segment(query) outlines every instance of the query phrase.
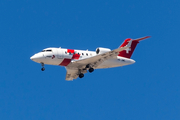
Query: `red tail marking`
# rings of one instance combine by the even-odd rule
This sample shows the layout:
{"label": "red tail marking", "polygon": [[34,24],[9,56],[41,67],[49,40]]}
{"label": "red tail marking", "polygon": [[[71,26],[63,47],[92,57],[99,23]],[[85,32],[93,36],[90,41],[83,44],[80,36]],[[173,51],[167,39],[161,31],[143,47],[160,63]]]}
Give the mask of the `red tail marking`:
{"label": "red tail marking", "polygon": [[[118,56],[129,58],[131,57],[133,52],[135,48],[139,42],[137,41],[132,41],[131,47],[129,49],[121,51],[121,53],[120,51]],[[131,39],[129,38],[127,39],[126,39],[122,45],[119,47],[123,47],[126,46]]]}
{"label": "red tail marking", "polygon": [[[130,48],[126,50],[124,50],[118,53],[120,54],[118,56],[129,58],[131,58],[132,55],[136,47],[139,42],[140,41],[148,38],[151,36],[147,36],[145,37],[144,37],[136,39],[133,40]],[[131,39],[129,38],[127,39],[126,39],[122,45],[119,47],[123,47],[126,46]]]}
{"label": "red tail marking", "polygon": [[67,66],[71,61],[71,59],[66,59],[66,58],[62,61],[63,62],[58,65],[62,66]]}

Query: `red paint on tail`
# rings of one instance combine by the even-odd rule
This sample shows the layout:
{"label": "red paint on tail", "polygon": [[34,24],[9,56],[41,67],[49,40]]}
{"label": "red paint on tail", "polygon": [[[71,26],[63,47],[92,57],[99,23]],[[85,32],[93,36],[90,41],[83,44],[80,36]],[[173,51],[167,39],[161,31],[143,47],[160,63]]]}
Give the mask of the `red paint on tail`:
{"label": "red paint on tail", "polygon": [[[126,50],[124,50],[118,53],[120,54],[118,56],[129,58],[131,58],[131,57],[136,47],[139,42],[140,41],[150,37],[151,36],[145,36],[147,37],[138,38],[140,39],[135,39],[133,40],[130,48]],[[127,39],[126,39],[120,47],[123,47],[127,45],[131,39],[129,38]]]}
{"label": "red paint on tail", "polygon": [[[131,57],[133,53],[135,48],[139,42],[137,41],[132,41],[131,47],[129,49],[121,51],[121,53],[120,51],[118,56],[129,58],[131,58]],[[119,47],[123,47],[126,46],[131,39],[129,38],[127,39],[126,39],[122,45]]]}

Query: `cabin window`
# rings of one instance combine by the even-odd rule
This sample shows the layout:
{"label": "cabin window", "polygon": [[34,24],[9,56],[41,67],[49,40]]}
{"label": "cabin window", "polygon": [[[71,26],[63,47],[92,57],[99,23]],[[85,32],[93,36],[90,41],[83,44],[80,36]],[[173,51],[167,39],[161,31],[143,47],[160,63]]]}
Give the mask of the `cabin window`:
{"label": "cabin window", "polygon": [[85,54],[88,56],[88,53]]}
{"label": "cabin window", "polygon": [[48,52],[52,52],[52,50],[48,49],[50,50],[45,50]]}
{"label": "cabin window", "polygon": [[71,55],[71,52],[69,52],[69,55]]}
{"label": "cabin window", "polygon": [[41,51],[42,52],[52,52],[52,50],[50,49]]}
{"label": "cabin window", "polygon": [[65,54],[67,54],[67,51],[65,51]]}
{"label": "cabin window", "polygon": [[84,55],[84,53],[81,54]]}

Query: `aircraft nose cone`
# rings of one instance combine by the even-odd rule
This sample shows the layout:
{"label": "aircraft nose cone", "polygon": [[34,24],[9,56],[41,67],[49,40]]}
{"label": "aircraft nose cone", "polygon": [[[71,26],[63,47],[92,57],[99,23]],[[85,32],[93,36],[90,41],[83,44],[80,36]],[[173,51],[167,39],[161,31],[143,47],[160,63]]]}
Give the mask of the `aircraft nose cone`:
{"label": "aircraft nose cone", "polygon": [[30,59],[36,62],[40,61],[43,57],[43,55],[38,53],[39,54],[36,54],[30,57]]}
{"label": "aircraft nose cone", "polygon": [[34,58],[34,56],[31,56],[30,59],[33,60]]}

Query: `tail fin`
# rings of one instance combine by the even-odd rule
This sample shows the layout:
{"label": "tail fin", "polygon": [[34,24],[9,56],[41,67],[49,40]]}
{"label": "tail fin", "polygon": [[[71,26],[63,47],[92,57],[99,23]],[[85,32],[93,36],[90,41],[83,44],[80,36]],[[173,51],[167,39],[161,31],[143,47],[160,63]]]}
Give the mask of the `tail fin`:
{"label": "tail fin", "polygon": [[131,39],[129,38],[124,41],[120,47],[122,47],[126,46],[129,42],[131,40],[132,40],[132,44],[131,45],[129,48],[118,53],[120,54],[118,56],[129,58],[131,58],[132,55],[136,47],[139,42],[140,41],[148,38],[151,36],[147,36],[145,37],[144,37],[136,39],[133,40]]}

